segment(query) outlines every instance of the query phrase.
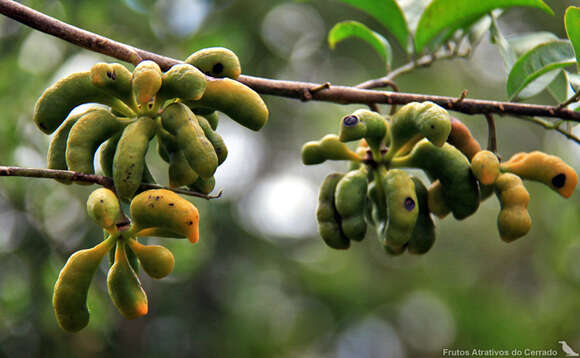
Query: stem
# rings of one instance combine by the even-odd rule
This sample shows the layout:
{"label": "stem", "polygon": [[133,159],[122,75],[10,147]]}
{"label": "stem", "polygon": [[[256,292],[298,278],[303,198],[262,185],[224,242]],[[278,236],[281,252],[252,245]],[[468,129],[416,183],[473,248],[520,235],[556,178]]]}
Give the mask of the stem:
{"label": "stem", "polygon": [[[310,92],[312,100],[338,103],[342,104],[355,103],[368,105],[373,103],[396,104],[404,104],[415,101],[420,102],[431,101],[447,109],[468,114],[492,113],[531,116],[553,117],[580,122],[580,113],[568,109],[555,106],[549,106],[480,100],[465,99],[459,103],[454,103],[455,98],[451,97],[380,91],[363,90],[351,87],[337,86],[326,86],[314,83],[291,81],[282,81],[242,75],[237,80],[261,94],[299,99],[303,99],[305,91]],[[14,1],[6,0],[0,0],[0,13],[38,30],[62,39],[76,45],[134,64],[142,60],[151,60],[156,62],[164,71],[172,66],[182,62],[177,60],[123,44],[67,24],[29,8]],[[430,65],[435,59],[431,56],[425,56],[415,61],[400,67],[383,78],[387,80],[392,80],[398,76],[416,68]],[[441,59],[462,56],[468,56],[468,53],[456,56],[452,53],[437,58]],[[324,91],[319,89],[325,87]]]}
{"label": "stem", "polygon": [[[27,177],[64,180],[78,182],[97,184],[107,188],[114,189],[113,179],[109,177],[92,174],[88,174],[64,170],[45,169],[33,168],[10,167],[6,166],[0,166],[0,176]],[[143,190],[158,189],[164,189],[173,191],[180,194],[202,198],[207,200],[219,198],[222,194],[221,190],[215,195],[208,195],[192,191],[181,189],[165,187],[153,184],[141,184],[139,189]]]}
{"label": "stem", "polygon": [[488,129],[488,144],[487,149],[495,154],[497,154],[497,143],[496,128],[494,118],[491,114],[487,113],[485,115],[487,121]]}

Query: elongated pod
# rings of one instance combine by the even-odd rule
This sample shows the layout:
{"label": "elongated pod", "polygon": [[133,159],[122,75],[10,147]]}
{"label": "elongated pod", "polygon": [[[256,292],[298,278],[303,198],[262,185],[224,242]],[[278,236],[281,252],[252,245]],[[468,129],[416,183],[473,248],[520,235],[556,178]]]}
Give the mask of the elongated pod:
{"label": "elongated pod", "polygon": [[450,117],[451,125],[451,131],[447,139],[448,143],[454,146],[459,149],[470,161],[477,152],[481,151],[481,147],[477,140],[473,137],[468,127],[462,122],[454,117]]}
{"label": "elongated pod", "polygon": [[[47,169],[67,170],[68,168],[66,161],[66,146],[69,134],[74,124],[85,114],[91,111],[95,110],[95,107],[81,113],[68,116],[64,123],[60,126],[53,136],[48,149],[47,160]],[[67,185],[72,183],[72,181],[64,180],[60,180],[56,179],[60,182]]]}
{"label": "elongated pod", "polygon": [[218,158],[215,150],[212,144],[206,137],[195,116],[188,107],[181,103],[175,103],[171,104],[165,108],[161,116],[163,128],[173,136],[175,144],[182,150],[186,158],[195,172],[201,177],[206,179],[213,176],[218,165]]}
{"label": "elongated pod", "polygon": [[197,208],[190,202],[184,199],[177,194],[169,190],[160,189],[146,191],[139,194],[134,197],[131,203],[130,208],[131,217],[133,221],[131,231],[134,236],[142,236],[187,237],[193,244],[199,240],[199,233],[198,229],[199,215]]}
{"label": "elongated pod", "polygon": [[131,88],[139,109],[144,113],[153,109],[153,105],[157,94],[162,84],[162,73],[160,68],[155,62],[148,60],[139,63],[135,68],[132,75]]}
{"label": "elongated pod", "polygon": [[340,140],[338,136],[332,134],[328,134],[318,141],[310,141],[304,144],[301,151],[302,157],[302,161],[305,165],[309,165],[322,163],[327,160],[348,160],[356,162],[360,162],[361,158],[351,150],[342,142]]}
{"label": "elongated pod", "polygon": [[129,239],[127,242],[129,246],[138,258],[144,271],[151,277],[157,279],[165,277],[172,272],[175,262],[174,257],[170,250],[162,246],[156,245],[144,245],[140,243],[135,239]]}
{"label": "elongated pod", "polygon": [[494,185],[496,194],[500,202],[501,209],[498,218],[497,223],[501,239],[507,242],[510,242],[527,234],[531,227],[531,219],[527,210],[529,199],[529,194],[523,185],[522,180],[516,175],[509,173],[504,173],[499,176]]}
{"label": "elongated pod", "polygon": [[166,72],[162,75],[162,85],[159,91],[159,99],[164,100],[178,98],[186,100],[197,100],[201,98],[206,88],[206,80],[204,74],[195,67],[189,64],[178,64],[173,66]]}
{"label": "elongated pod", "polygon": [[241,73],[241,66],[238,58],[233,51],[222,47],[212,47],[199,50],[190,55],[185,61],[185,62],[194,66],[201,70],[204,73],[210,76],[218,78],[228,77],[233,79],[237,79]]}
{"label": "elongated pod", "polygon": [[168,172],[169,176],[169,183],[171,187],[180,187],[186,185],[190,185],[195,183],[200,176],[192,169],[183,152],[184,151],[179,150],[170,154],[170,159]]}
{"label": "elongated pod", "polygon": [[219,122],[219,116],[217,112],[212,110],[208,113],[199,113],[195,111],[194,112],[197,116],[202,116],[207,120],[211,127],[214,131],[217,129]]}
{"label": "elongated pod", "polygon": [[415,189],[419,210],[416,223],[410,240],[407,247],[408,252],[412,254],[423,254],[429,251],[433,245],[436,239],[435,226],[430,214],[428,203],[428,190],[419,178],[411,177],[415,185]]}
{"label": "elongated pod", "polygon": [[120,100],[104,90],[92,85],[90,72],[78,72],[70,75],[60,80],[44,91],[42,95],[35,104],[33,116],[33,121],[44,133],[49,134],[55,131],[62,123],[73,109],[78,106],[85,103],[100,103],[109,106],[121,114],[127,116],[134,114],[132,110]]}
{"label": "elongated pod", "polygon": [[392,169],[383,174],[383,185],[386,201],[387,217],[387,221],[382,240],[384,246],[390,248],[393,253],[398,253],[403,246],[407,244],[412,236],[417,219],[419,211],[415,189],[415,184],[405,172],[399,169]]}
{"label": "elongated pod", "polygon": [[359,109],[343,118],[340,123],[339,133],[339,137],[342,142],[348,142],[364,138],[372,148],[378,148],[388,135],[389,129],[388,123],[383,116],[378,113],[364,109]]}
{"label": "elongated pod", "polygon": [[204,116],[195,116],[206,137],[211,143],[216,153],[218,160],[218,165],[221,165],[225,160],[227,158],[228,152],[227,148],[223,139],[218,133],[214,131],[209,123]]}
{"label": "elongated pod", "polygon": [[341,219],[335,205],[335,192],[339,181],[343,178],[344,174],[336,173],[328,175],[324,180],[320,188],[318,199],[318,204],[316,214],[318,231],[323,240],[329,247],[337,249],[346,249],[350,247],[350,239],[344,235],[341,225]]}
{"label": "elongated pod", "polygon": [[59,325],[65,330],[71,332],[77,332],[86,326],[89,321],[89,312],[86,304],[87,296],[91,281],[98,268],[98,266],[106,254],[114,245],[115,239],[110,237],[93,248],[78,251],[71,255],[62,269],[56,282],[54,289],[52,302],[54,311]]}
{"label": "elongated pod", "polygon": [[431,102],[424,102],[422,103],[412,102],[400,108],[392,118],[390,122],[391,145],[387,154],[388,158],[408,153],[419,140],[426,138],[437,147],[442,146],[447,139],[451,130],[451,124],[449,115],[447,111],[441,107]]}
{"label": "elongated pod", "polygon": [[149,117],[144,116],[126,127],[118,143],[113,162],[113,178],[116,191],[120,199],[127,201],[134,195],[141,183],[143,176],[145,165],[145,158],[150,140],[154,136],[156,128],[156,124],[154,120]]}
{"label": "elongated pod", "polygon": [[209,194],[215,187],[216,182],[214,177],[213,176],[207,179],[206,179],[199,177],[193,184],[187,185],[188,188],[194,191],[204,194]]}
{"label": "elongated pod", "polygon": [[500,171],[500,164],[498,159],[496,155],[491,152],[486,150],[482,150],[474,155],[471,160],[471,169],[474,175],[479,182],[484,185],[489,185],[493,184],[499,175]]}
{"label": "elongated pod", "polygon": [[112,190],[105,188],[99,188],[91,193],[87,201],[87,211],[90,217],[99,225],[104,228],[107,232],[111,233],[116,232],[116,224],[123,220],[123,216],[118,198]]}
{"label": "elongated pod", "polygon": [[122,130],[111,137],[100,147],[99,152],[99,159],[100,165],[104,175],[109,177],[113,177],[113,166],[114,158],[117,146],[122,134]]}
{"label": "elongated pod", "polygon": [[131,89],[131,83],[132,73],[123,65],[116,63],[97,63],[90,70],[92,84],[96,87],[100,88],[121,100],[130,107],[134,107],[134,102]]}
{"label": "elongated pod", "polygon": [[443,193],[443,188],[441,182],[438,180],[433,181],[428,189],[428,203],[429,211],[441,219],[447,216],[451,211],[446,202]]}
{"label": "elongated pod", "polygon": [[538,151],[534,151],[529,153],[519,153],[514,155],[507,161],[501,164],[501,171],[513,173],[524,179],[536,181],[543,183],[566,198],[571,197],[578,182],[578,176],[574,169],[565,163],[561,158]]}
{"label": "elongated pod", "polygon": [[208,80],[206,89],[202,98],[198,101],[185,101],[186,104],[192,108],[208,108],[222,112],[238,123],[252,130],[257,131],[263,127],[266,123],[268,118],[268,110],[264,102],[260,96],[250,88],[239,82],[228,78],[222,79]]}
{"label": "elongated pod", "polygon": [[467,159],[458,149],[447,143],[440,147],[434,145],[425,138],[416,145],[411,153],[404,157],[395,158],[391,164],[396,167],[407,167],[420,168],[433,178],[437,179],[441,182],[443,195],[446,204],[450,209],[456,219],[461,220],[473,214],[479,208],[479,190],[476,179],[471,171],[470,164]]}
{"label": "elongated pod", "polygon": [[341,218],[341,228],[345,236],[352,240],[359,241],[363,240],[366,234],[367,226],[364,215],[366,208],[367,200],[366,196],[367,190],[367,171],[363,169],[353,171],[349,172],[340,179],[336,187],[334,203],[337,211]]}
{"label": "elongated pod", "polygon": [[109,294],[114,304],[122,315],[128,319],[134,319],[147,314],[148,310],[148,302],[146,294],[142,287],[137,275],[129,263],[125,250],[126,242],[119,240],[117,243],[114,263],[109,270],[107,278],[107,286]]}
{"label": "elongated pod", "polygon": [[69,170],[90,174],[94,174],[94,156],[99,146],[108,139],[122,130],[128,121],[121,120],[105,109],[97,109],[83,115],[72,127],[67,140],[66,151],[66,160]]}

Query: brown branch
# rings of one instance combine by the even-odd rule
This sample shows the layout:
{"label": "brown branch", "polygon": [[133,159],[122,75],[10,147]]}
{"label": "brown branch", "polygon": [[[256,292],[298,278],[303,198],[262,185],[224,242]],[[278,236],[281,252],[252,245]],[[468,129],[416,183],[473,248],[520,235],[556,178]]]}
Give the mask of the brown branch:
{"label": "brown branch", "polygon": [[[332,86],[323,90],[319,90],[323,84],[304,82],[275,80],[243,75],[237,80],[261,94],[292,98],[303,100],[305,91],[311,93],[312,100],[346,104],[356,103],[369,105],[374,103],[395,104],[406,104],[414,101],[418,102],[431,101],[447,109],[468,114],[494,113],[521,116],[535,116],[559,118],[576,122],[580,122],[580,112],[554,106],[550,106],[483,100],[465,99],[458,103],[453,103],[457,98],[451,97],[382,91],[366,90],[342,86]],[[0,13],[38,30],[65,40],[71,43],[115,58],[119,60],[135,64],[140,60],[151,60],[157,62],[162,69],[166,70],[180,61],[120,43],[70,25],[38,12],[16,2],[8,0],[0,0]],[[433,62],[434,56],[423,58],[394,70],[383,79],[391,80],[402,73],[408,72],[417,67],[428,66]],[[453,57],[465,56],[460,54]]]}
{"label": "brown branch", "polygon": [[[6,166],[0,166],[0,176],[23,177],[54,179],[86,183],[97,184],[107,188],[114,189],[113,179],[109,177],[99,175],[82,173],[64,170],[45,169],[33,168],[10,167]],[[222,194],[222,189],[215,195],[208,195],[192,191],[182,189],[165,187],[154,184],[141,184],[139,189],[143,190],[158,189],[165,189],[173,191],[180,194],[202,198],[207,200],[219,198]]]}
{"label": "brown branch", "polygon": [[497,141],[496,128],[494,118],[492,114],[486,113],[485,116],[487,121],[488,131],[488,141],[487,150],[492,152],[497,155]]}

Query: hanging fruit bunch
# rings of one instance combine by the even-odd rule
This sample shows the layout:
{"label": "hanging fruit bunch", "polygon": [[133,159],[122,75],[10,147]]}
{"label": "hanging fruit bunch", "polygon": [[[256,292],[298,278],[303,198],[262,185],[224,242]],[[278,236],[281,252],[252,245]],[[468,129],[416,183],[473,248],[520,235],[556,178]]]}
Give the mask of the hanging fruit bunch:
{"label": "hanging fruit bunch", "polygon": [[[495,192],[501,204],[497,224],[501,239],[509,242],[526,235],[531,226],[531,219],[527,210],[529,195],[523,184],[522,179],[542,182],[566,198],[571,196],[578,182],[577,173],[559,158],[537,151],[530,153],[518,153],[502,164],[495,153],[482,149],[462,122],[449,116],[447,111],[432,102],[417,103],[413,102],[401,107],[391,118],[362,108],[341,119],[339,135],[328,134],[320,140],[306,143],[302,149],[302,162],[307,165],[319,164],[327,160],[345,160],[350,162],[349,172],[329,174],[321,184],[317,213],[318,231],[327,245],[336,249],[348,249],[351,241],[363,241],[369,224],[375,227],[378,238],[388,254],[399,255],[406,251],[413,254],[425,254],[435,243],[435,225],[431,213],[442,219],[450,213],[459,221],[476,213],[480,203]],[[402,168],[422,169],[432,181],[428,187],[418,178],[408,174]],[[360,141],[355,151],[350,150],[344,142]]]}
{"label": "hanging fruit bunch", "polygon": [[[110,252],[110,267],[107,278],[108,292],[114,304],[125,317],[131,319],[145,315],[148,310],[147,298],[137,275],[140,266],[151,278],[162,278],[171,273],[174,263],[172,252],[162,246],[141,244],[138,238],[151,236],[158,237],[188,238],[193,244],[199,240],[198,224],[199,214],[195,206],[172,191],[163,189],[140,192],[141,183],[156,183],[148,168],[145,159],[151,141],[156,137],[159,155],[168,163],[169,187],[183,187],[207,195],[215,186],[214,173],[227,157],[227,148],[221,136],[217,133],[218,119],[216,111],[220,111],[247,128],[256,131],[264,126],[268,118],[268,109],[258,94],[235,80],[241,73],[240,61],[232,51],[222,48],[209,48],[193,53],[184,63],[175,65],[164,74],[156,63],[151,61],[140,62],[132,72],[120,64],[98,63],[86,72],[75,73],[60,80],[44,92],[35,105],[33,120],[45,134],[55,133],[51,140],[47,157],[48,168],[94,174],[94,156],[99,149],[102,172],[113,179],[114,191],[104,188],[94,191],[87,201],[88,214],[104,229],[105,239],[93,248],[79,251],[71,255],[61,272],[54,288],[53,305],[60,327],[73,333],[85,327],[89,320],[86,298],[91,281],[105,255]],[[88,103],[98,103],[81,113],[70,114],[75,107]],[[130,202],[129,216],[122,212],[120,202]]]}

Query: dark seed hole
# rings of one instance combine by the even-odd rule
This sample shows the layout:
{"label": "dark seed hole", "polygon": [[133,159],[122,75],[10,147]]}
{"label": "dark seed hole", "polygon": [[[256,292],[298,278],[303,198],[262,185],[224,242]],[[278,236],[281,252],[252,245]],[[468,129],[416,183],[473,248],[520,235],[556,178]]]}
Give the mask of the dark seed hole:
{"label": "dark seed hole", "polygon": [[108,78],[112,79],[113,77],[113,76],[112,72],[108,71],[107,72],[106,74]]}
{"label": "dark seed hole", "polygon": [[174,203],[169,203],[168,205],[171,207],[175,206],[174,205]]}
{"label": "dark seed hole", "polygon": [[430,126],[432,130],[433,128],[434,130],[435,126],[433,124]]}
{"label": "dark seed hole", "polygon": [[193,221],[189,221],[188,224],[189,225],[193,225]]}
{"label": "dark seed hole", "polygon": [[224,69],[224,67],[222,63],[219,62],[215,64],[214,65],[212,68],[212,72],[215,74],[221,74]]}
{"label": "dark seed hole", "polygon": [[566,179],[566,175],[562,173],[560,173],[552,178],[552,185],[556,188],[561,188],[565,185]]}
{"label": "dark seed hole", "polygon": [[407,197],[404,202],[404,206],[406,210],[411,211],[415,208],[415,202],[412,198],[408,197]]}
{"label": "dark seed hole", "polygon": [[104,203],[104,200],[102,199],[100,199],[100,203]]}
{"label": "dark seed hole", "polygon": [[356,116],[352,115],[348,115],[350,116],[346,116],[343,120],[343,124],[348,127],[351,126],[353,126],[357,124],[359,120]]}

